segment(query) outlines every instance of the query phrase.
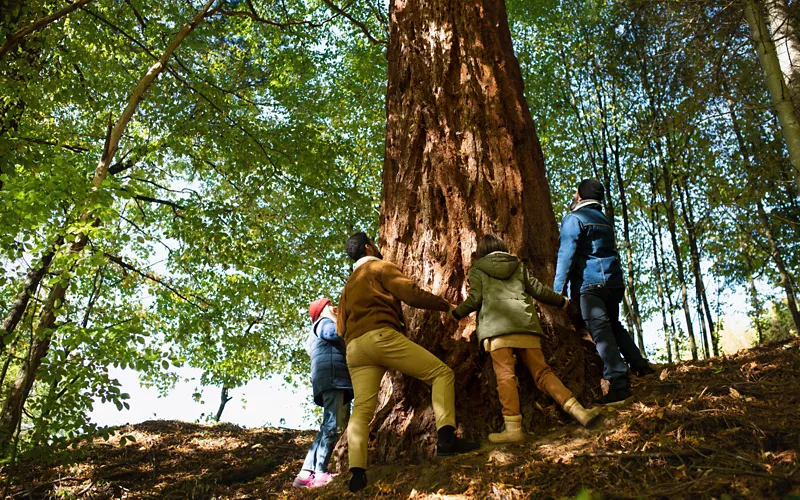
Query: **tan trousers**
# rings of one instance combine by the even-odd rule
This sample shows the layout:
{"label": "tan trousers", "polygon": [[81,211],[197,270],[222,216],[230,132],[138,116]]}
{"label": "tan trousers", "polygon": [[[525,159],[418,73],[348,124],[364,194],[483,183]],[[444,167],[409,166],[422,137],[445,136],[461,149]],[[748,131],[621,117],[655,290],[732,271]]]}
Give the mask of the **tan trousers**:
{"label": "tan trousers", "polygon": [[369,436],[369,424],[374,414],[381,380],[387,369],[392,369],[420,380],[432,386],[432,406],[435,414],[437,430],[448,425],[455,427],[454,386],[454,375],[452,370],[434,355],[392,328],[382,328],[368,333],[351,341],[347,346],[347,361],[354,392],[354,404],[348,427],[348,447],[350,468],[366,468]]}
{"label": "tan trousers", "polygon": [[500,401],[503,407],[502,414],[506,416],[521,415],[517,378],[515,374],[515,365],[514,352],[520,357],[530,372],[537,387],[543,392],[551,396],[562,408],[565,402],[573,397],[573,393],[566,388],[546,363],[541,349],[530,348],[526,349],[501,348],[490,352],[497,381]]}

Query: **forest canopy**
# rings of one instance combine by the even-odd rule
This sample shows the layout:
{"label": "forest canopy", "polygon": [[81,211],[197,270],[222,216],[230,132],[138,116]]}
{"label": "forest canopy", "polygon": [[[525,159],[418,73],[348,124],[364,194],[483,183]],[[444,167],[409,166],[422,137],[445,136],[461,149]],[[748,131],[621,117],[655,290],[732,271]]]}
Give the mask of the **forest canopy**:
{"label": "forest canopy", "polygon": [[[323,295],[337,298],[351,268],[343,250],[346,236],[361,229],[377,236],[385,137],[389,15],[385,3],[371,0],[220,0],[175,2],[83,0],[73,2],[3,0],[0,16],[0,280],[1,445],[5,449],[17,434],[23,449],[105,431],[87,418],[95,401],[110,401],[125,409],[129,397],[108,373],[112,366],[137,370],[145,383],[169,392],[180,366],[202,369],[202,385],[231,390],[257,378],[306,376],[309,361],[303,349],[309,301]],[[507,0],[509,22],[527,98],[543,149],[556,218],[561,218],[580,178],[595,177],[607,185],[605,212],[614,223],[627,284],[625,318],[641,349],[655,360],[697,359],[719,354],[727,314],[748,313],[759,343],[796,334],[800,320],[795,300],[800,262],[798,243],[800,158],[800,106],[794,74],[798,53],[796,2],[746,0],[722,4],[705,1]]]}

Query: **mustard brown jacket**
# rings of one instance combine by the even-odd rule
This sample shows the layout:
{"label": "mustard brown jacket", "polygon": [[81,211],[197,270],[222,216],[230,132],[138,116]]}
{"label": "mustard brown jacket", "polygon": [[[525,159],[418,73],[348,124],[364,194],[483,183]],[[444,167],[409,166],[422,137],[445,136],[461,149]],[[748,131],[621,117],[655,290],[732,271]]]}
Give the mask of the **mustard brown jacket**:
{"label": "mustard brown jacket", "polygon": [[402,273],[396,265],[376,258],[366,257],[359,260],[344,289],[339,303],[336,329],[348,344],[355,339],[373,330],[388,327],[400,332],[406,332],[401,302],[417,308],[441,311],[449,311],[450,305],[448,301],[422,289],[413,281]]}

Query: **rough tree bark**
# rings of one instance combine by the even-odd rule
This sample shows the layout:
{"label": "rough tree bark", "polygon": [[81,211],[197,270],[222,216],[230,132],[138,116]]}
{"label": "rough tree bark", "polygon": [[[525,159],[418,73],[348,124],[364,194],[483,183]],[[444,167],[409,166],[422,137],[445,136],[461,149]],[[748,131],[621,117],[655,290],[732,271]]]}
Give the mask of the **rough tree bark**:
{"label": "rough tree bark", "polygon": [[795,181],[800,189],[800,122],[790,98],[790,92],[785,83],[776,51],[775,45],[772,41],[759,5],[755,0],[744,0],[744,7],[745,17],[750,29],[752,39],[764,73],[767,88],[773,103],[773,107],[777,115],[794,170]]}
{"label": "rough tree bark", "polygon": [[[63,303],[69,283],[69,278],[63,274],[51,289],[45,301],[36,329],[36,336],[30,348],[30,355],[23,361],[17,377],[4,403],[0,417],[0,456],[4,456],[20,421],[23,408],[34,382],[38,368],[48,351],[56,324],[56,319],[60,308]],[[135,113],[145,93],[166,66],[173,53],[177,49],[192,30],[204,19],[211,6],[217,0],[208,0],[204,6],[187,25],[182,27],[157,61],[150,67],[134,89],[126,107],[108,135],[104,149],[94,173],[91,185],[95,188],[100,188],[108,173],[109,168],[119,147],[120,140],[124,131]],[[84,231],[77,235],[68,245],[67,254],[74,255],[81,253],[88,242],[88,234]],[[81,216],[81,221],[88,222],[92,219],[90,212],[86,209]]]}
{"label": "rough tree bark", "polygon": [[[489,231],[501,235],[537,278],[548,285],[553,281],[559,237],[539,142],[523,92],[523,80],[513,49],[504,0],[470,0],[463,4],[437,0],[426,2],[390,1],[390,43],[388,54],[387,126],[380,242],[385,257],[428,289],[454,302],[466,297],[466,277],[479,236]],[[501,414],[489,359],[480,358],[476,341],[463,338],[474,331],[474,320],[452,323],[442,314],[407,309],[408,336],[444,360],[456,373],[457,416],[461,432],[474,438],[500,426]],[[434,422],[428,389],[418,382],[391,372],[384,379],[374,426],[376,448],[370,459],[388,461],[405,456],[431,455],[434,442]],[[599,367],[593,344],[577,332],[565,313],[547,306],[539,306],[546,332],[543,344],[553,370],[584,401],[599,387]],[[533,429],[561,417],[555,411],[535,409],[534,400],[553,405],[533,387],[529,375],[520,375],[525,426]]]}

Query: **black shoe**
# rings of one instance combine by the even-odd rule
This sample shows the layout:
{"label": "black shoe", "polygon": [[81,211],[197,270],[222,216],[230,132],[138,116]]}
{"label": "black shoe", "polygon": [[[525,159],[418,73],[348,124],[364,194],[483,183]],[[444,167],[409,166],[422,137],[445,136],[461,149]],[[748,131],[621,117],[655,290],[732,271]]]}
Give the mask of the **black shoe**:
{"label": "black shoe", "polygon": [[480,445],[460,438],[456,437],[454,431],[456,430],[451,426],[446,426],[438,431],[437,457],[451,456],[471,452],[479,449]]}
{"label": "black shoe", "polygon": [[619,389],[615,390],[611,390],[605,395],[595,402],[595,404],[606,406],[614,406],[624,404],[628,399],[632,397],[632,392],[628,389]]}
{"label": "black shoe", "polygon": [[658,373],[650,366],[648,362],[644,367],[630,370],[638,377],[644,377]]}
{"label": "black shoe", "polygon": [[352,468],[350,470],[352,475],[349,484],[349,490],[354,493],[363,490],[367,485],[367,480],[366,473],[365,469],[361,468]]}

